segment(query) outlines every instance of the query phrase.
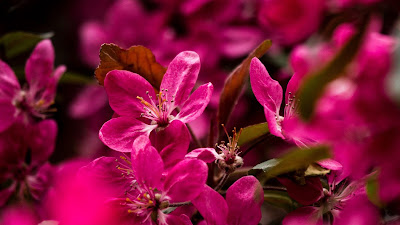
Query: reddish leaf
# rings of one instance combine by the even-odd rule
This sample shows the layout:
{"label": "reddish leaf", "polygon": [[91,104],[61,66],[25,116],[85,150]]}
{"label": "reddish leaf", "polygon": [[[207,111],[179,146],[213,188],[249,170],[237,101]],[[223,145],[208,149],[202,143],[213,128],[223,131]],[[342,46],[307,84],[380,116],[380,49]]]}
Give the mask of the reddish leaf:
{"label": "reddish leaf", "polygon": [[272,44],[271,40],[265,40],[252,52],[248,56],[241,64],[237,66],[229,76],[225,82],[225,84],[221,94],[219,104],[217,116],[218,127],[219,131],[218,134],[221,134],[220,124],[226,124],[234,107],[245,84],[249,75],[249,69],[250,63],[253,57],[257,57],[259,58],[265,54]]}
{"label": "reddish leaf", "polygon": [[166,71],[166,68],[161,65],[156,61],[155,57],[151,51],[147,48],[143,46],[133,46],[126,50],[121,48],[114,44],[102,44],[100,51],[100,64],[95,71],[95,75],[100,85],[104,85],[104,80],[107,73],[112,70],[127,70],[136,73],[140,75],[150,82],[154,88],[159,89],[161,82],[162,78]]}

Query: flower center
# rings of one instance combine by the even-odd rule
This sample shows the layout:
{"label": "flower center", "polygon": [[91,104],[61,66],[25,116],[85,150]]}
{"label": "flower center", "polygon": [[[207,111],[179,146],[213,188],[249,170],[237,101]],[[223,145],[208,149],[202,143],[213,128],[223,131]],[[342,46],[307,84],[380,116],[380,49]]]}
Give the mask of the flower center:
{"label": "flower center", "polygon": [[284,113],[284,117],[288,118],[293,117],[296,113],[297,115],[298,109],[298,102],[301,100],[297,99],[296,100],[296,96],[290,92],[288,94],[288,99],[286,104],[285,105]]}
{"label": "flower center", "polygon": [[239,155],[238,157],[240,147],[238,145],[238,141],[241,133],[243,129],[242,129],[237,133],[236,128],[235,127],[233,131],[232,129],[233,135],[229,136],[226,129],[224,125],[222,124],[223,127],[226,134],[228,138],[229,142],[225,144],[223,140],[220,145],[215,146],[221,150],[220,156],[224,159],[218,162],[219,167],[224,170],[230,171],[234,171],[237,168],[241,167],[243,164],[243,160]]}
{"label": "flower center", "polygon": [[158,99],[154,100],[151,96],[147,90],[146,93],[151,102],[146,101],[142,97],[138,96],[137,97],[144,106],[144,112],[140,116],[144,118],[150,119],[152,122],[152,124],[156,124],[161,127],[164,127],[168,125],[170,121],[174,118],[171,114],[174,109],[173,105],[174,101],[174,97],[173,95],[171,99],[168,99],[168,91],[167,89],[163,89],[156,95]]}
{"label": "flower center", "polygon": [[19,113],[23,113],[27,115],[28,116],[32,116],[38,118],[45,119],[46,117],[46,113],[55,112],[55,108],[49,108],[47,107],[53,103],[46,102],[43,98],[36,99],[38,98],[32,98],[31,93],[30,93],[25,90],[21,90],[18,94],[13,100],[13,104],[19,111]]}

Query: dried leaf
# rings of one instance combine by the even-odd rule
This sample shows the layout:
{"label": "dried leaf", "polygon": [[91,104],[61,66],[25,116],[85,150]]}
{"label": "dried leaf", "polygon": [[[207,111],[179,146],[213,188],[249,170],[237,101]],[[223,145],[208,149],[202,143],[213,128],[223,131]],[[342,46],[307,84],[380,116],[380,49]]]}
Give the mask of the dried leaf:
{"label": "dried leaf", "polygon": [[229,118],[232,111],[238,100],[240,94],[246,82],[249,75],[249,68],[252,58],[257,57],[259,58],[265,54],[272,44],[271,40],[265,40],[252,52],[248,56],[240,65],[236,67],[226,80],[220,98],[217,116],[218,126],[219,131],[217,134],[221,135],[222,131],[219,125],[222,124],[226,124]]}
{"label": "dried leaf", "polygon": [[161,82],[162,78],[166,71],[166,68],[161,65],[156,61],[155,57],[151,51],[147,48],[143,46],[133,46],[126,50],[121,48],[114,44],[102,44],[100,51],[100,64],[95,71],[95,75],[100,85],[104,85],[104,80],[108,72],[114,70],[127,70],[138,74],[145,78],[155,89],[159,89]]}

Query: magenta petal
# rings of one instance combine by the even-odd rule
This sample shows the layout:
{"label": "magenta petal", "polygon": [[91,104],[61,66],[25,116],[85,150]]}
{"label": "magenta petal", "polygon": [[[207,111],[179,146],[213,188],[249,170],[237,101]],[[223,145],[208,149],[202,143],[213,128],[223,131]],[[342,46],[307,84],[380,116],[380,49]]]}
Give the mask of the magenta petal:
{"label": "magenta petal", "polygon": [[0,132],[4,131],[12,125],[16,119],[15,115],[16,111],[16,109],[14,105],[12,104],[10,99],[0,99]]}
{"label": "magenta petal", "polygon": [[[268,123],[269,132],[274,135],[283,139],[285,139],[285,138],[282,133],[282,127],[278,124],[276,116],[277,115],[276,112],[271,111],[269,108],[265,107],[264,106],[264,111],[267,123]],[[278,116],[279,118],[279,115]]]}
{"label": "magenta petal", "polygon": [[119,118],[114,118],[104,123],[99,132],[99,137],[103,143],[112,149],[117,151],[124,152],[130,152],[132,149],[132,144],[136,137],[142,134],[148,134],[151,130],[147,131],[146,129],[148,125],[140,121],[133,118],[125,117],[117,117]]}
{"label": "magenta petal", "polygon": [[153,132],[150,137],[151,137],[151,142],[154,147],[158,150],[163,160],[164,164],[166,170],[172,167],[182,160],[187,152],[190,142],[190,135],[188,130],[185,124],[178,120],[173,120],[165,129],[158,132],[157,133]]}
{"label": "magenta petal", "polygon": [[228,207],[226,202],[222,196],[217,192],[211,188],[209,186],[205,185],[203,190],[199,196],[192,201],[193,205],[198,209],[200,213],[204,218],[207,223],[205,224],[220,225],[227,225]]}
{"label": "magenta petal", "polygon": [[179,114],[177,115],[176,119],[181,121],[185,123],[189,122],[195,119],[201,115],[208,104],[211,98],[211,97],[213,90],[213,86],[211,83],[207,83],[202,85],[196,90],[192,93],[190,97],[184,103]]}
{"label": "magenta petal", "polygon": [[142,136],[137,137],[133,143],[133,149],[131,153],[131,159],[133,172],[135,176],[137,181],[142,184],[146,184],[146,186],[161,189],[161,177],[164,170],[164,165],[161,157],[157,151],[154,147],[150,145],[150,141],[147,136],[142,135]]}
{"label": "magenta petal", "polygon": [[54,57],[55,58],[53,46],[50,40],[46,39],[38,43],[31,55],[27,61],[25,69],[26,77],[27,81],[31,87],[41,87],[41,85],[46,85],[53,72]]}
{"label": "magenta petal", "polygon": [[190,51],[185,51],[178,54],[169,65],[167,70],[162,80],[160,90],[168,90],[168,96],[175,96],[175,105],[180,105],[186,101],[197,79],[200,68],[200,60],[198,54],[194,52]]}
{"label": "magenta petal", "polygon": [[252,59],[250,67],[250,76],[251,86],[255,96],[259,102],[264,108],[268,108],[270,111],[275,112],[278,117],[279,115],[279,111],[283,96],[283,92],[282,88],[279,83],[271,78],[268,72],[264,66],[259,59],[255,57]]}
{"label": "magenta petal", "polygon": [[319,221],[318,214],[318,209],[319,208],[307,206],[309,207],[301,207],[295,210],[287,215],[282,222],[282,225],[322,225],[322,217]]}
{"label": "magenta petal", "polygon": [[0,99],[4,98],[9,99],[13,98],[18,90],[20,90],[20,86],[16,76],[15,75],[13,71],[6,63],[1,60],[0,61]]}
{"label": "magenta petal", "polygon": [[101,45],[108,42],[108,34],[104,31],[104,27],[100,24],[96,22],[87,22],[81,26],[79,34],[80,34],[80,38],[82,59],[88,64],[94,68],[99,64],[99,53]]}
{"label": "magenta petal", "polygon": [[114,70],[107,73],[104,83],[104,86],[107,92],[109,100],[109,104],[114,111],[121,116],[129,116],[137,118],[144,112],[143,108],[144,106],[138,98],[138,96],[149,102],[150,102],[148,95],[152,96],[155,101],[156,99],[153,88],[149,82],[139,75],[128,71],[122,70]]}
{"label": "magenta petal", "polygon": [[283,184],[287,189],[289,196],[298,202],[303,205],[310,205],[316,202],[323,197],[323,188],[321,182],[318,177],[308,177],[305,179],[306,183],[307,184],[303,185],[298,184],[291,180],[287,178],[278,178],[279,182]]}
{"label": "magenta petal", "polygon": [[190,159],[185,159],[172,168],[166,177],[164,184],[164,189],[167,193],[166,195],[171,198],[170,203],[189,201],[195,198],[199,195],[202,190],[207,178],[208,168],[205,162],[200,160]]}
{"label": "magenta petal", "polygon": [[78,175],[84,179],[90,177],[96,185],[100,185],[106,189],[112,191],[112,195],[110,196],[116,197],[123,196],[126,190],[128,190],[131,183],[131,181],[124,176],[122,171],[117,168],[120,163],[124,163],[124,165],[129,166],[124,160],[113,157],[100,157],[80,169]]}
{"label": "magenta petal", "polygon": [[[182,215],[178,216],[169,214],[167,215],[163,214],[159,214],[159,222],[158,224],[183,225],[192,225],[191,221],[186,215]],[[160,218],[164,219],[166,223],[161,223]]]}
{"label": "magenta petal", "polygon": [[193,158],[197,159],[202,160],[207,163],[209,163],[213,162],[217,159],[218,155],[214,148],[199,148],[192,151],[185,155],[185,158]]}
{"label": "magenta petal", "polygon": [[339,162],[332,159],[324,159],[326,160],[322,160],[317,162],[320,166],[330,170],[338,171],[342,170],[343,166]]}
{"label": "magenta petal", "polygon": [[32,164],[40,164],[46,161],[54,151],[57,132],[57,125],[55,121],[50,119],[42,121],[32,127],[32,132],[30,136],[31,140],[30,146],[32,153]]}
{"label": "magenta petal", "polygon": [[236,181],[227,191],[226,196],[226,201],[229,208],[228,220],[228,224],[253,225],[255,225],[259,223],[261,219],[261,206],[264,200],[264,194],[263,189],[261,185],[257,179],[253,176],[245,176]]}

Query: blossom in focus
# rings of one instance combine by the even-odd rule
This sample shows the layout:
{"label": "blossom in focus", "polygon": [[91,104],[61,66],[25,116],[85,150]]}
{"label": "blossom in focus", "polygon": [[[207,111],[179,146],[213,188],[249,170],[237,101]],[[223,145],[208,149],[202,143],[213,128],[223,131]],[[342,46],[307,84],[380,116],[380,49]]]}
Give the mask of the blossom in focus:
{"label": "blossom in focus", "polygon": [[[175,120],[185,123],[189,122],[201,115],[210,100],[213,89],[213,85],[209,83],[199,86],[190,96],[190,93],[196,81],[200,67],[199,56],[194,52],[187,51],[178,54],[170,64],[162,80],[159,94],[154,93],[154,89],[149,82],[139,75],[128,71],[118,70],[111,71],[107,74],[104,85],[108,95],[110,106],[118,116],[105,123],[100,130],[99,137],[106,145],[115,150],[123,152],[130,152],[132,147],[132,143],[135,138],[142,134],[149,135],[152,130],[158,131],[163,129]],[[180,112],[175,114],[174,110],[179,107]]]}
{"label": "blossom in focus", "polygon": [[200,213],[204,218],[203,224],[216,225],[257,225],[261,219],[261,206],[264,200],[263,191],[262,186],[256,178],[252,176],[246,176],[241,178],[228,188],[225,200],[218,192],[207,186],[205,186],[202,193],[192,201],[193,205],[198,209]]}
{"label": "blossom in focus", "polygon": [[201,192],[205,184],[207,178],[208,170],[207,166],[203,161],[194,159],[186,159],[179,162],[163,177],[164,169],[164,164],[161,157],[155,148],[150,145],[146,136],[140,136],[133,142],[133,149],[131,153],[132,175],[134,178],[134,182],[128,190],[126,190],[124,198],[116,198],[112,201],[119,203],[114,206],[122,209],[127,219],[135,223],[156,224],[186,224],[190,220],[183,215],[179,216],[170,214],[165,214],[163,210],[173,206],[173,204],[190,201],[197,197]]}
{"label": "blossom in focus", "polygon": [[258,13],[258,20],[273,37],[275,39],[280,43],[286,45],[291,45],[296,43],[305,39],[318,29],[319,26],[322,21],[326,0],[311,0],[307,1],[295,0],[264,0],[260,2],[260,9]]}
{"label": "blossom in focus", "polygon": [[11,68],[4,62],[0,60],[0,132],[4,131],[17,121],[21,121],[27,124],[32,123],[37,119],[44,119],[47,113],[52,111],[48,107],[53,104],[58,81],[65,70],[65,66],[60,66],[53,70],[54,60],[54,50],[50,40],[43,40],[37,44],[37,45],[26,63],[25,70],[26,78],[28,85],[21,88],[17,78]]}
{"label": "blossom in focus", "polygon": [[0,206],[4,205],[10,198],[14,198],[20,201],[28,201],[31,199],[37,201],[41,200],[50,185],[53,172],[53,168],[47,161],[54,149],[57,130],[57,126],[54,120],[45,120],[30,126],[26,126],[20,123],[15,123],[5,132],[0,133],[0,182],[3,186],[0,190]]}

